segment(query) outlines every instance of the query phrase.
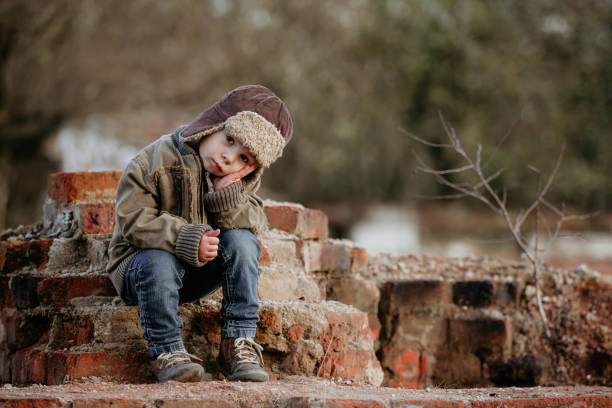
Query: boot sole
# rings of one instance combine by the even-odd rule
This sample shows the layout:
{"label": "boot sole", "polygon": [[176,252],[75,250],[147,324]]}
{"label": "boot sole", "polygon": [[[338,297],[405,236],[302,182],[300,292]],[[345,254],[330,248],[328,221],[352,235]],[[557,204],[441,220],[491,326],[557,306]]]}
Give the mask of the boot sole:
{"label": "boot sole", "polygon": [[171,381],[186,382],[197,382],[201,381],[204,376],[204,370],[200,365],[200,368],[198,369],[189,368],[183,371],[179,371],[173,375],[166,378],[158,378],[158,382],[162,383],[163,382]]}
{"label": "boot sole", "polygon": [[230,374],[229,369],[226,368],[224,364],[217,359],[216,362],[217,367],[226,378],[230,381],[255,382],[265,382],[269,380],[269,376],[263,369],[254,371],[247,371],[232,375]]}

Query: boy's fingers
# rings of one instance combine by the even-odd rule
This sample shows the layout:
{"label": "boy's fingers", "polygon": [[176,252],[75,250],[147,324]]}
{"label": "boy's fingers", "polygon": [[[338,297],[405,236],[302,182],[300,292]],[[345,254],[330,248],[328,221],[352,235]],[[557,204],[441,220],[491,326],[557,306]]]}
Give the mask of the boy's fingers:
{"label": "boy's fingers", "polygon": [[239,175],[239,179],[241,179],[245,176],[247,175],[254,170],[257,166],[256,164],[252,164],[244,167],[236,173]]}
{"label": "boy's fingers", "polygon": [[219,239],[215,237],[207,237],[208,246],[209,245],[215,245],[215,246],[219,244]]}
{"label": "boy's fingers", "polygon": [[209,237],[215,237],[219,236],[220,232],[220,229],[216,229],[214,230],[208,231],[203,234]]}

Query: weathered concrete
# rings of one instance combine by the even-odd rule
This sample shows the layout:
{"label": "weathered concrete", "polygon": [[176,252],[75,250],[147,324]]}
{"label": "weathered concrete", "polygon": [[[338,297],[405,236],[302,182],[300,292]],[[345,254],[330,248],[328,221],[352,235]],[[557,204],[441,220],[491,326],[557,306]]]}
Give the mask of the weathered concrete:
{"label": "weathered concrete", "polygon": [[265,383],[231,383],[223,381],[204,382],[187,384],[174,382],[163,384],[131,385],[106,383],[91,377],[88,382],[53,386],[35,385],[23,388],[7,387],[0,388],[0,407],[6,408],[29,407],[53,407],[64,408],[117,406],[122,407],[215,407],[307,408],[323,407],[334,408],[364,408],[368,407],[385,408],[524,408],[531,407],[564,408],[568,407],[599,408],[612,406],[612,389],[605,387],[507,388],[496,388],[457,390],[438,388],[423,390],[417,390],[364,386],[313,378],[291,377],[284,380]]}

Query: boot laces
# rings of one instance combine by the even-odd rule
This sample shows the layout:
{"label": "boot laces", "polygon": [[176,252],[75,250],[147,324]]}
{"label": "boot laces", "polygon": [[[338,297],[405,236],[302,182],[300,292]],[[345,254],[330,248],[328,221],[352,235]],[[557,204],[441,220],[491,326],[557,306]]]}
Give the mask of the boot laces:
{"label": "boot laces", "polygon": [[263,347],[258,344],[250,338],[244,337],[239,337],[234,340],[234,345],[236,352],[235,356],[238,364],[257,364],[263,366],[263,359],[262,355]]}
{"label": "boot laces", "polygon": [[161,371],[162,370],[168,367],[180,364],[189,363],[193,360],[201,362],[203,361],[201,359],[185,351],[177,351],[175,352],[168,352],[158,355],[157,360],[159,363]]}

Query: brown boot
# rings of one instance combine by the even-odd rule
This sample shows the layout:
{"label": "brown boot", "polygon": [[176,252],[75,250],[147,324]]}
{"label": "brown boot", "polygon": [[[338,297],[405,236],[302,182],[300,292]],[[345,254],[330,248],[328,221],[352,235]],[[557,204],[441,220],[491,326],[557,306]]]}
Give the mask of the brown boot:
{"label": "brown boot", "polygon": [[182,382],[196,382],[201,381],[205,373],[202,366],[191,360],[203,361],[183,350],[179,351],[159,354],[153,364],[158,382],[164,382],[172,380]]}
{"label": "brown boot", "polygon": [[242,337],[236,338],[222,338],[221,347],[217,361],[217,366],[227,379],[231,381],[260,381],[258,382],[268,381],[268,374],[263,370],[262,347],[254,342],[252,338]]}

